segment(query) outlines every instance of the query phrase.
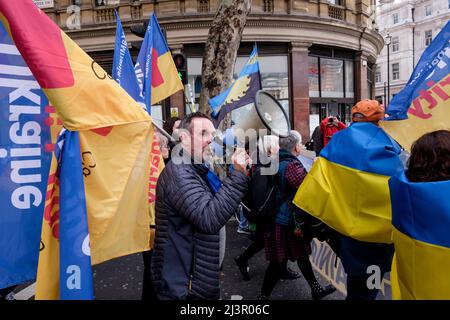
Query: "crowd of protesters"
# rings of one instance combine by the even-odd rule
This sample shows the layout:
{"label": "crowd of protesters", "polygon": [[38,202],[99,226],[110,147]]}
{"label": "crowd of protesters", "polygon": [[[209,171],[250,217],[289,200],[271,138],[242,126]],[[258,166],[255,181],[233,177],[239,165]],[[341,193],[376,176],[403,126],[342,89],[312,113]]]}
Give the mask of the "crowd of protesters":
{"label": "crowd of protesters", "polygon": [[[240,220],[245,220],[245,230],[252,234],[253,243],[234,259],[244,281],[250,280],[249,262],[253,256],[264,249],[267,265],[260,293],[256,298],[263,300],[269,299],[273,290],[280,279],[296,279],[300,277],[300,273],[287,267],[289,260],[295,262],[310,287],[312,299],[321,299],[337,290],[331,285],[322,287],[315,277],[309,257],[311,253],[311,241],[315,237],[322,241],[327,241],[342,261],[347,277],[347,300],[375,300],[379,290],[367,286],[367,267],[374,264],[380,266],[382,274],[390,271],[394,249],[392,244],[363,242],[340,234],[292,204],[292,199],[308,173],[299,158],[303,146],[301,134],[293,130],[285,137],[267,135],[259,139],[258,152],[270,160],[276,158],[279,164],[276,174],[266,177],[257,174],[262,167],[271,165],[267,161],[263,164],[249,156],[246,149],[234,147],[231,169],[222,180],[213,170],[209,157],[216,130],[208,116],[198,112],[187,115],[183,119],[171,118],[164,125],[165,130],[177,139],[169,140],[163,133],[157,136],[166,165],[158,180],[156,207],[156,235],[152,255],[145,257],[146,265],[144,285],[145,299],[164,300],[196,300],[220,298],[219,275],[221,264],[221,249],[224,245],[220,232],[233,215]],[[425,135],[414,144],[406,176],[412,181],[437,181],[450,179],[450,132],[443,130]],[[336,117],[331,116],[324,119],[311,137],[315,145],[310,147],[319,155],[321,150],[333,141],[333,136],[347,127]],[[365,122],[377,127],[385,116],[384,107],[374,100],[363,100],[352,108],[352,123]],[[255,206],[252,194],[260,195],[263,201],[272,201],[266,219],[253,219],[251,211]],[[180,163],[173,160],[174,155],[191,160]],[[269,187],[271,192],[266,199],[264,189]],[[437,158],[435,150],[439,150],[441,156]],[[351,149],[351,144],[340,147]]]}

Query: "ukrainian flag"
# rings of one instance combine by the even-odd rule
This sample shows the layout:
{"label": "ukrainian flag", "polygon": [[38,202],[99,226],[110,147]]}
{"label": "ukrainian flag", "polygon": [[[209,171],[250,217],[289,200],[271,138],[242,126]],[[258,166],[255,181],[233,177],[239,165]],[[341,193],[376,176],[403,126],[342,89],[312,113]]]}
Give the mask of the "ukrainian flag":
{"label": "ukrainian flag", "polygon": [[391,211],[388,181],[391,176],[399,173],[403,170],[403,166],[398,156],[401,150],[397,143],[390,138],[381,128],[371,123],[353,123],[350,127],[335,134],[330,142],[322,151],[320,155],[298,190],[293,201],[295,205],[319,219],[342,234],[361,241],[380,243],[392,243]]}
{"label": "ukrainian flag", "polygon": [[394,296],[394,298],[407,299],[450,299],[450,276],[449,272],[450,260],[450,203],[448,199],[450,192],[450,181],[415,183],[409,182],[403,173],[400,177],[392,177],[389,181],[390,192],[392,204],[392,222],[394,229],[395,261],[397,274],[397,282],[393,282],[393,292],[399,292],[401,296]]}
{"label": "ukrainian flag", "polygon": [[[30,0],[0,1],[0,19],[12,37],[19,51],[55,109],[65,128],[71,131],[78,131],[89,232],[91,263],[95,264],[124,255],[149,250],[150,234],[149,230],[150,220],[148,202],[151,148],[154,132],[151,117],[97,64],[44,13]],[[44,243],[39,262],[38,279],[45,276],[49,279],[54,279],[54,269],[50,265],[58,263],[54,255],[58,250],[58,235],[55,228],[59,223],[59,209],[52,205],[50,224],[44,219],[43,238],[54,243]],[[37,297],[44,292],[49,292],[48,297],[57,297],[54,284],[46,283],[36,293]],[[51,204],[57,192],[48,195],[46,206]],[[51,254],[45,255],[46,248],[53,248]],[[51,186],[49,178],[49,191],[54,190],[57,185]],[[53,164],[51,173],[56,172]]]}

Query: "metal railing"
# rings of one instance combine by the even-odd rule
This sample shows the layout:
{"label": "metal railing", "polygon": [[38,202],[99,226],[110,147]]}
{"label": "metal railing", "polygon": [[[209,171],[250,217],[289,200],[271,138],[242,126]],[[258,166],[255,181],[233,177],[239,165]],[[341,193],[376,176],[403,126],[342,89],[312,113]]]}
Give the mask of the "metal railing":
{"label": "metal railing", "polygon": [[344,20],[344,9],[342,8],[330,5],[328,7],[328,13],[329,17],[330,17],[334,19],[340,20]]}

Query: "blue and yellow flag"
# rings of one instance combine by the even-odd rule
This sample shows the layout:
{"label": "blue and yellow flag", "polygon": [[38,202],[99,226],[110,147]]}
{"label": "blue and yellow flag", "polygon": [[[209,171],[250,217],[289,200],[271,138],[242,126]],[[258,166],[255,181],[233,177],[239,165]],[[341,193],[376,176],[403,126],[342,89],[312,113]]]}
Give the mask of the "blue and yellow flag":
{"label": "blue and yellow flag", "polygon": [[179,76],[170,51],[158,23],[156,16],[152,13],[145,35],[136,63],[135,69],[148,112],[151,113],[151,106],[163,100],[180,90],[184,89],[183,85]]}
{"label": "blue and yellow flag", "polygon": [[399,299],[450,299],[450,276],[449,272],[450,260],[450,203],[448,199],[450,192],[450,181],[411,183],[403,173],[398,177],[392,177],[389,181],[390,193],[392,204],[392,223],[394,227],[395,262],[396,280],[392,282],[394,298]]}
{"label": "blue and yellow flag", "polygon": [[442,129],[450,130],[450,110],[449,112],[450,101],[450,22],[447,23],[440,32],[426,49],[422,55],[408,82],[402,91],[395,96],[387,108],[386,112],[389,116],[388,121],[383,121],[381,125],[387,133],[403,146],[406,150],[410,150],[412,143],[424,134],[430,132]]}
{"label": "blue and yellow flag", "polygon": [[353,123],[350,127],[335,134],[330,142],[322,151],[319,157],[302,183],[293,200],[295,205],[319,219],[342,234],[361,241],[380,243],[392,243],[391,211],[388,181],[391,176],[398,174],[404,169],[399,157],[401,150],[397,143],[390,138],[382,129],[371,123],[359,123]]}
{"label": "blue and yellow flag", "polygon": [[[65,128],[71,131],[78,131],[80,143],[80,153],[89,230],[91,263],[95,264],[124,255],[149,250],[150,244],[148,201],[151,147],[154,135],[151,117],[97,64],[77,45],[45,14],[39,10],[31,0],[0,1],[0,19],[12,37],[20,53],[48,98],[52,103]],[[36,291],[36,299],[45,296],[54,298],[59,296],[54,286],[55,272],[54,266],[61,261],[53,255],[59,250],[49,249],[51,254],[46,254],[44,249],[40,252],[38,278],[49,279],[50,283],[43,281]],[[43,244],[42,248],[56,248],[60,245],[56,236],[59,213],[56,207],[50,211],[50,222],[44,219],[42,233],[42,240],[51,239],[51,242]],[[49,191],[56,190],[49,199],[54,199],[58,190],[49,186]],[[53,182],[53,187],[58,187],[56,178]]]}
{"label": "blue and yellow flag", "polygon": [[211,115],[216,126],[217,127],[223,119],[225,115],[234,109],[253,103],[254,103],[256,92],[262,89],[257,48],[255,45],[251,54],[246,64],[245,64],[238,77],[227,90],[212,98],[209,101],[212,111]]}

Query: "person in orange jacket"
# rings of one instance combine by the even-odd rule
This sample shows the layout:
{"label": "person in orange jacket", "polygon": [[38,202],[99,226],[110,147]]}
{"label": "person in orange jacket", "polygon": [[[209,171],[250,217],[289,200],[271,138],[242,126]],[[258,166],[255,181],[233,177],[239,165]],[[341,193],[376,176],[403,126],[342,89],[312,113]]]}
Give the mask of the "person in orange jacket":
{"label": "person in orange jacket", "polygon": [[340,121],[339,121],[337,117],[331,116],[329,116],[322,121],[320,125],[320,130],[323,136],[324,141],[323,146],[325,147],[331,139],[334,134],[341,130],[345,129],[346,125]]}

